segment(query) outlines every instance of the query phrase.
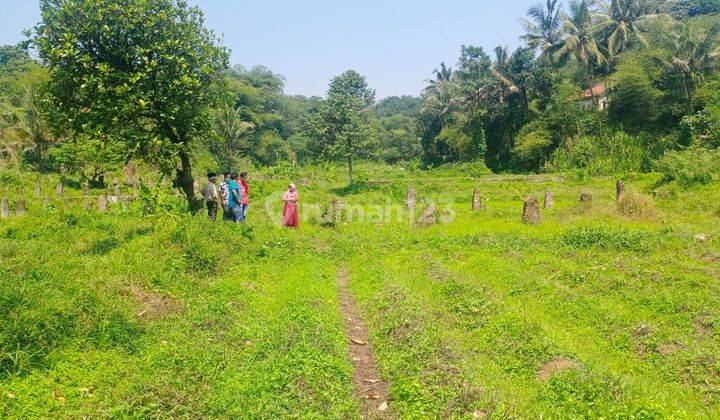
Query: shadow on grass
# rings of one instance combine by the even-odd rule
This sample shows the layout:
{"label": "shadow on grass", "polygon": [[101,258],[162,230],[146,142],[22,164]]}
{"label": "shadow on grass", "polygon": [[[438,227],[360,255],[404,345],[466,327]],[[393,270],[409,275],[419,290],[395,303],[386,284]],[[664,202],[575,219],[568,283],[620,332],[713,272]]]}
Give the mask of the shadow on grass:
{"label": "shadow on grass", "polygon": [[108,254],[112,251],[120,246],[122,244],[115,238],[106,238],[95,241],[88,249],[87,252],[92,255],[99,256]]}
{"label": "shadow on grass", "polygon": [[340,188],[331,189],[331,193],[343,197],[351,195],[354,195],[371,192],[380,190],[381,185],[379,183],[361,182],[356,182],[350,185]]}

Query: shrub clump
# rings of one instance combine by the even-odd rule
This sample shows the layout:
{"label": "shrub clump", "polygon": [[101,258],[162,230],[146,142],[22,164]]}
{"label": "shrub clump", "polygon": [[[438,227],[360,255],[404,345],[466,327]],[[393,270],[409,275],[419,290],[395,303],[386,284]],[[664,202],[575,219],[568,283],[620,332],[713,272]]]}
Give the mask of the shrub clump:
{"label": "shrub clump", "polygon": [[716,179],[720,168],[720,153],[702,148],[692,148],[686,150],[669,152],[656,162],[656,169],[663,174],[662,183],[668,183],[674,181],[683,186],[702,185],[707,184]]}
{"label": "shrub clump", "polygon": [[625,191],[620,197],[617,203],[617,208],[618,212],[625,216],[635,218],[651,218],[655,216],[655,207],[651,198],[639,193],[632,191]]}

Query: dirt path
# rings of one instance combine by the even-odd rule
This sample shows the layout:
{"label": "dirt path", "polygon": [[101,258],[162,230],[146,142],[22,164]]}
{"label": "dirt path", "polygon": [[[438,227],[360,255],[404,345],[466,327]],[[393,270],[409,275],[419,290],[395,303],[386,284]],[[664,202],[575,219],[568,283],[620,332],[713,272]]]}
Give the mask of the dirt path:
{"label": "dirt path", "polygon": [[388,399],[388,384],[382,380],[379,374],[377,361],[374,356],[367,328],[359,315],[356,302],[348,288],[350,276],[347,270],[343,268],[338,271],[337,282],[338,295],[345,326],[346,335],[349,345],[350,356],[355,368],[353,376],[358,397],[365,402],[362,412],[363,418],[394,418]]}

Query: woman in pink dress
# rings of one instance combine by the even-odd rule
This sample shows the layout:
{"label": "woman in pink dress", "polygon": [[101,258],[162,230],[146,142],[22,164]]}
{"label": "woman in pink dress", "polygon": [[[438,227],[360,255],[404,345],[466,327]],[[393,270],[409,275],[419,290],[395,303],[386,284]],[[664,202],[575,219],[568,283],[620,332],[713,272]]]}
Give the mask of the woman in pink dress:
{"label": "woman in pink dress", "polygon": [[299,228],[299,220],[297,202],[298,204],[298,192],[295,184],[290,184],[288,189],[283,196],[283,201],[285,202],[283,216],[282,227]]}

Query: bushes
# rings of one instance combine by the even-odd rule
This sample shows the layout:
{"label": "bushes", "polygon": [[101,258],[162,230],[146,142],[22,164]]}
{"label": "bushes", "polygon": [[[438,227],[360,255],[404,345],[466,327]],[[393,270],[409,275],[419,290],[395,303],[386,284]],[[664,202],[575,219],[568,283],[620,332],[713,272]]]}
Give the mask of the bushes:
{"label": "bushes", "polygon": [[644,145],[649,142],[642,136],[634,136],[621,132],[612,134],[595,136],[582,136],[568,140],[565,145],[554,153],[545,168],[548,172],[559,171],[564,172],[577,171],[584,175],[591,176],[607,175],[647,171],[650,167],[650,158]]}
{"label": "bushes", "polygon": [[656,169],[663,174],[662,182],[666,183],[674,181],[685,187],[700,184],[706,184],[714,180],[718,176],[720,161],[720,153],[716,151],[711,151],[700,148],[693,148],[682,151],[675,151],[667,153],[665,156],[656,162]]}
{"label": "bushes", "polygon": [[621,64],[617,72],[613,76],[611,80],[614,89],[610,99],[608,111],[610,120],[636,132],[653,125],[658,113],[656,108],[662,93],[654,87],[650,78],[639,59],[629,59]]}
{"label": "bushes", "polygon": [[698,111],[694,114],[683,117],[682,126],[691,139],[692,145],[712,149],[720,148],[720,78],[716,78],[703,84],[697,91],[693,100],[693,108]]}
{"label": "bushes", "polygon": [[553,144],[552,137],[552,133],[548,130],[543,128],[533,129],[533,124],[529,124],[519,133],[513,153],[522,165],[534,168],[539,168],[548,155],[550,149]]}

